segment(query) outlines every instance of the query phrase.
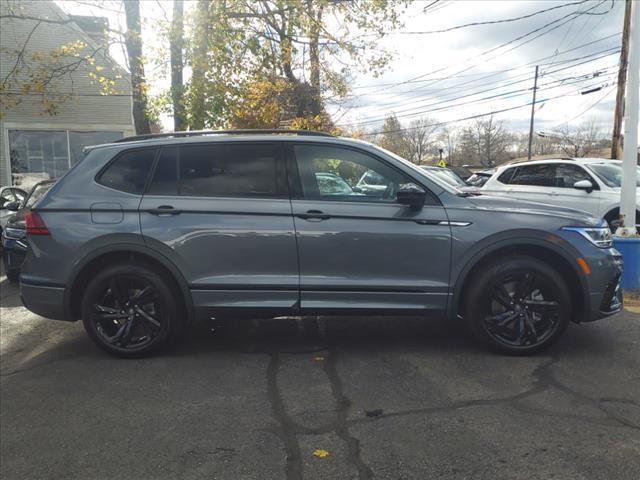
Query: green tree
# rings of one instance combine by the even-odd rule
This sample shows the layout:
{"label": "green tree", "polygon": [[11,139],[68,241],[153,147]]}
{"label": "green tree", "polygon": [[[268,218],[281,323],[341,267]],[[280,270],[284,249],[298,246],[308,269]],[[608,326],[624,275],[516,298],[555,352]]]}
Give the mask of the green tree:
{"label": "green tree", "polygon": [[402,125],[395,115],[396,114],[391,114],[387,116],[381,129],[381,133],[375,141],[378,145],[404,158],[408,158],[409,156],[408,142]]}

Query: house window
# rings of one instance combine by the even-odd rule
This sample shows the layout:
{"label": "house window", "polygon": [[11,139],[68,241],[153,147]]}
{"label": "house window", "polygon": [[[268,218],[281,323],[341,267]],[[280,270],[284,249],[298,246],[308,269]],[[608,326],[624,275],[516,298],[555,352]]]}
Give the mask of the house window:
{"label": "house window", "polygon": [[9,141],[11,172],[13,184],[18,185],[61,176],[82,157],[82,150],[85,146],[111,142],[122,137],[122,131],[80,131],[58,130],[9,130]]}

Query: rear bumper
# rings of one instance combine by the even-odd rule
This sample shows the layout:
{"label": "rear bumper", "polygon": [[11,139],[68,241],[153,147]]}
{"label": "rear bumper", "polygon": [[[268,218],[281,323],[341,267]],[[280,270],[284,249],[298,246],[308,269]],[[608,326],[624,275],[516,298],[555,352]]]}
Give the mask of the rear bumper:
{"label": "rear bumper", "polygon": [[47,318],[59,320],[68,320],[65,315],[64,308],[64,293],[65,289],[62,287],[38,285],[26,283],[21,280],[20,285],[20,295],[22,302],[27,309],[36,314]]}

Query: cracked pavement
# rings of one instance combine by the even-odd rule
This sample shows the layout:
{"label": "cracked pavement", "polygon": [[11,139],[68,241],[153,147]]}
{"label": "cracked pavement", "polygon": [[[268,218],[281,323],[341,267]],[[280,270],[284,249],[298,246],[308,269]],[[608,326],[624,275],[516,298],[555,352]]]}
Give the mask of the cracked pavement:
{"label": "cracked pavement", "polygon": [[376,317],[233,321],[195,324],[184,343],[161,356],[140,360],[121,360],[109,357],[92,345],[79,323],[55,322],[33,315],[21,306],[17,288],[0,276],[0,474],[3,479],[61,478],[96,479],[430,479],[640,479],[640,314],[627,311],[611,319],[583,326],[571,325],[564,337],[551,349],[534,357],[516,358],[486,352],[460,333],[457,325],[414,318]]}

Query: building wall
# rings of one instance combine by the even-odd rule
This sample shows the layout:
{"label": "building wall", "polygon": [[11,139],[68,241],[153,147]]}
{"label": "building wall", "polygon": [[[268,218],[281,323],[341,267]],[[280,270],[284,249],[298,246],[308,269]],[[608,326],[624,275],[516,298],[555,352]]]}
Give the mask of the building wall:
{"label": "building wall", "polygon": [[[29,19],[1,18],[0,23],[0,79],[5,79],[16,64],[16,52],[24,48],[23,62],[18,69],[17,82],[8,82],[3,92],[3,107],[0,113],[0,184],[5,185],[11,181],[9,138],[9,130],[55,130],[121,132],[126,136],[134,133],[131,109],[131,92],[128,74],[115,64],[93,40],[74,23],[50,0],[31,1],[1,0],[0,7],[3,15],[10,13],[63,22],[59,24]],[[117,94],[113,96],[104,96],[100,87],[93,82],[89,75],[90,67],[82,67],[53,83],[50,90],[69,97],[61,101],[59,96],[50,97],[58,107],[54,116],[45,112],[41,95],[32,93],[25,95],[17,87],[39,68],[38,63],[32,56],[41,53],[46,56],[59,47],[79,40],[87,45],[85,51],[90,52],[98,51],[94,58],[101,74],[116,81],[115,87]]]}

